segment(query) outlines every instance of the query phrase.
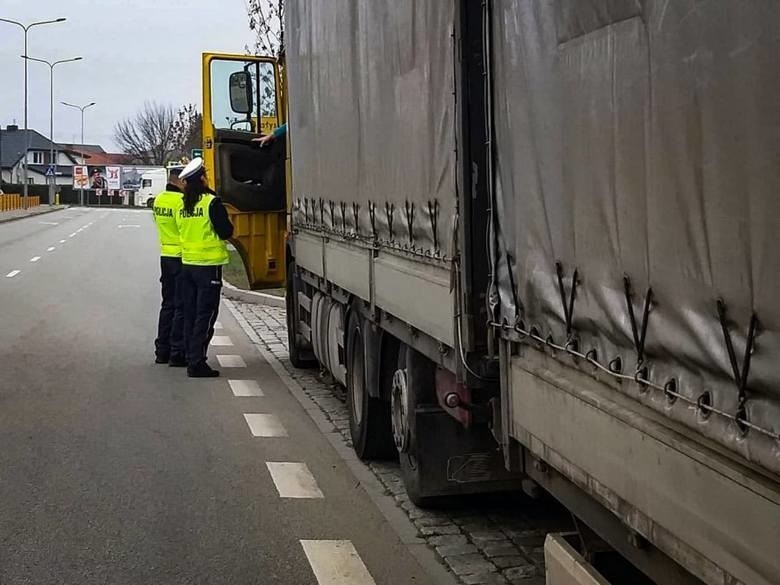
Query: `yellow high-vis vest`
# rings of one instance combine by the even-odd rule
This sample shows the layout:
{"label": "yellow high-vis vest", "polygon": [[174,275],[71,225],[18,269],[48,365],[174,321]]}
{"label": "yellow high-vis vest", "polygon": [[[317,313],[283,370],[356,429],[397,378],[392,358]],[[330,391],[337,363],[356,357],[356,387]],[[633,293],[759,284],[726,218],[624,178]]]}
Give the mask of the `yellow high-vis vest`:
{"label": "yellow high-vis vest", "polygon": [[155,222],[157,226],[160,244],[161,256],[166,257],[181,257],[182,255],[179,232],[177,224],[177,217],[180,211],[183,207],[183,194],[179,192],[167,191],[163,191],[155,197],[153,209]]}
{"label": "yellow high-vis vest", "polygon": [[229,263],[229,258],[226,241],[220,239],[214,230],[209,217],[209,207],[215,196],[204,192],[190,215],[182,206],[176,218],[181,242],[183,264],[206,266],[223,265]]}

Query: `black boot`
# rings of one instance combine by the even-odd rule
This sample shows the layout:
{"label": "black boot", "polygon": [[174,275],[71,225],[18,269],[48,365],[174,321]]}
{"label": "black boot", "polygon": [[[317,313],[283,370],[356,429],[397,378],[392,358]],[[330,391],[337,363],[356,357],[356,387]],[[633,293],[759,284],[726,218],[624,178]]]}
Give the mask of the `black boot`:
{"label": "black boot", "polygon": [[167,355],[163,355],[157,354],[156,356],[155,363],[158,364],[165,364],[169,363],[169,356]]}
{"label": "black boot", "polygon": [[188,377],[195,378],[206,378],[217,377],[220,375],[219,371],[212,368],[205,362],[201,362],[195,366],[187,368],[187,373]]}
{"label": "black boot", "polygon": [[168,361],[169,367],[186,367],[187,365],[186,361],[184,357],[179,355],[172,355]]}

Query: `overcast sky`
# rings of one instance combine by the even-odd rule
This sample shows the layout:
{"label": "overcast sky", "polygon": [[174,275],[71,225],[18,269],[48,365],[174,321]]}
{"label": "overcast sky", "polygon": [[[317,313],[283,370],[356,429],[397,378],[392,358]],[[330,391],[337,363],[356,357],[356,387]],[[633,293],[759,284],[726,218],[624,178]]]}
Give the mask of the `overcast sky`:
{"label": "overcast sky", "polygon": [[[80,112],[58,104],[63,101],[82,105],[94,101],[97,105],[87,110],[85,116],[85,142],[101,144],[106,150],[116,150],[112,137],[115,122],[134,113],[148,99],[179,105],[192,101],[201,110],[200,61],[202,51],[242,52],[253,37],[248,27],[244,0],[0,0],[0,17],[26,23],[65,17],[67,22],[34,27],[29,32],[29,56],[53,61],[82,55],[83,61],[58,65],[55,69],[55,91],[54,130],[55,142],[78,142],[80,137]],[[0,22],[0,123],[3,127],[15,121],[23,127],[23,30],[17,26]],[[29,62],[29,127],[49,136],[49,68],[44,64]]]}

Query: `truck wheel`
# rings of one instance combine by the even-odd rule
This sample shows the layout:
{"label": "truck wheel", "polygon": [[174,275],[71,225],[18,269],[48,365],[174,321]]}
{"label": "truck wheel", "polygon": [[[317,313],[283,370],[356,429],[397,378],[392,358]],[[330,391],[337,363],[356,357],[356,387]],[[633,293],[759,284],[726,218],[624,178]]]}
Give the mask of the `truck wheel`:
{"label": "truck wheel", "polygon": [[297,297],[298,293],[295,262],[290,262],[287,267],[285,298],[286,306],[286,320],[290,361],[293,366],[301,369],[317,367],[317,360],[305,355],[311,352],[305,352],[298,344],[297,324],[299,320],[298,315],[298,308]]}
{"label": "truck wheel", "polygon": [[423,496],[421,492],[421,453],[416,440],[416,419],[415,412],[418,405],[425,402],[434,389],[434,371],[432,363],[423,356],[408,346],[401,345],[398,358],[398,367],[394,375],[391,393],[391,416],[394,442],[398,451],[402,477],[410,500],[419,507],[432,507],[442,502],[441,498]]}
{"label": "truck wheel", "polygon": [[348,322],[347,337],[346,379],[347,383],[347,403],[350,415],[350,430],[354,450],[360,459],[384,459],[392,457],[395,453],[388,405],[379,398],[371,396],[369,392],[369,384],[376,384],[377,380],[367,379],[366,357],[369,352],[377,354],[379,347],[370,347],[370,342],[364,334],[365,321],[357,311],[351,311]]}

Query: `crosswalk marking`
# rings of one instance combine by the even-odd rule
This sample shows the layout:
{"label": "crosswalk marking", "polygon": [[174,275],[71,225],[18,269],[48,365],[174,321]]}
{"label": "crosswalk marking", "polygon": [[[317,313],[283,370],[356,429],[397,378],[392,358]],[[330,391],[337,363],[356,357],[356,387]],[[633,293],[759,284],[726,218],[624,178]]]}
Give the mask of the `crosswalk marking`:
{"label": "crosswalk marking", "polygon": [[264,393],[255,380],[228,380],[230,386],[234,396],[238,397],[259,396],[264,396]]}
{"label": "crosswalk marking", "polygon": [[232,346],[234,345],[232,341],[229,336],[214,336],[211,341],[211,346]]}
{"label": "crosswalk marking", "polygon": [[18,275],[21,271],[19,270],[13,270],[6,275],[7,278],[13,278]]}
{"label": "crosswalk marking", "polygon": [[245,413],[244,416],[247,423],[253,436],[258,437],[287,437],[288,433],[276,415],[270,414]]}
{"label": "crosswalk marking", "polygon": [[324,498],[323,494],[319,488],[315,479],[305,463],[287,462],[267,462],[266,465],[273,480],[280,497],[301,499],[308,498]]}
{"label": "crosswalk marking", "polygon": [[376,585],[374,581],[351,542],[347,540],[300,540],[301,544],[319,585]]}
{"label": "crosswalk marking", "polygon": [[246,363],[241,356],[237,355],[216,355],[217,359],[221,367],[226,368],[235,367],[239,367],[243,368],[247,367]]}

